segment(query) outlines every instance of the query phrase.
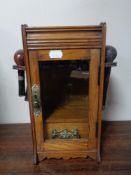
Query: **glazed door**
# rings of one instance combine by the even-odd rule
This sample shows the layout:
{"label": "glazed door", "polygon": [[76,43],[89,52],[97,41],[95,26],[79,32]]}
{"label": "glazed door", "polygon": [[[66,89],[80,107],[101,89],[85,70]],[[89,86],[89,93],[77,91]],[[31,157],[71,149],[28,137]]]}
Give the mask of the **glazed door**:
{"label": "glazed door", "polygon": [[30,77],[31,85],[30,89],[32,93],[32,116],[35,123],[35,132],[36,136],[37,148],[38,152],[43,151],[48,154],[48,151],[55,151],[56,153],[64,150],[69,151],[86,151],[88,147],[95,148],[97,139],[96,136],[96,128],[98,108],[99,82],[99,78],[100,49],[76,49],[68,50],[45,50],[29,51],[29,61]]}

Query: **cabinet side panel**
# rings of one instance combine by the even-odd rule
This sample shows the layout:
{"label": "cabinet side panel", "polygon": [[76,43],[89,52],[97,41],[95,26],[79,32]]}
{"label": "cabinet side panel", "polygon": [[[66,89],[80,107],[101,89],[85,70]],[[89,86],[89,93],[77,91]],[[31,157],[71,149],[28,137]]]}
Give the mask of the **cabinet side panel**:
{"label": "cabinet side panel", "polygon": [[99,100],[98,115],[98,142],[97,157],[97,161],[100,162],[100,148],[101,144],[100,146],[101,142],[101,127],[102,121],[101,123],[102,119],[102,110],[103,98],[103,94],[104,78],[105,62],[105,54],[106,38],[106,24],[104,23],[100,24],[102,25],[102,42],[101,57],[101,61],[100,65],[101,67],[100,76],[100,80],[99,95]]}
{"label": "cabinet side panel", "polygon": [[[37,57],[37,53],[35,52],[31,52],[30,50],[29,55],[29,59],[30,69],[31,85],[31,89],[34,85],[35,86],[39,87],[39,94],[40,92],[40,87],[39,72],[39,65]],[[39,112],[38,116],[34,114],[34,110],[36,109],[33,109],[33,114],[32,114],[34,118],[35,124],[35,130],[36,138],[37,146],[37,150],[40,150],[41,148],[41,146],[44,141],[43,126],[42,110],[40,109],[40,114]],[[40,107],[41,109],[41,100],[40,102]],[[34,103],[32,100],[32,104]],[[32,91],[31,93],[33,93]]]}
{"label": "cabinet side panel", "polygon": [[90,74],[89,79],[89,112],[88,110],[89,114],[89,139],[96,139],[96,127],[93,126],[96,126],[98,111],[98,89],[99,91],[98,80],[99,67],[100,59],[100,49],[91,49],[91,55],[90,53],[91,57],[90,64],[89,76]]}
{"label": "cabinet side panel", "polygon": [[26,70],[26,74],[27,78],[28,90],[27,88],[28,92],[29,105],[30,113],[31,127],[32,133],[33,149],[33,161],[36,165],[37,163],[37,149],[36,140],[35,129],[35,125],[34,118],[32,114],[32,105],[31,100],[32,102],[31,90],[31,86],[30,71],[29,60],[27,47],[26,42],[26,36],[27,38],[26,31],[26,27],[27,27],[26,25],[22,25],[21,27],[22,35],[23,44],[24,54],[24,59]]}

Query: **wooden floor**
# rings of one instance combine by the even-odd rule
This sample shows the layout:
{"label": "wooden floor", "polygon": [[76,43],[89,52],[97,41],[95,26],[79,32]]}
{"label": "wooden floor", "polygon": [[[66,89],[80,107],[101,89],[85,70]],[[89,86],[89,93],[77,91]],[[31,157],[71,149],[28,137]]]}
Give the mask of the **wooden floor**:
{"label": "wooden floor", "polygon": [[59,175],[131,175],[131,122],[105,122],[103,125],[102,138],[103,142],[102,143],[102,162],[98,165],[95,161],[87,159],[81,159],[61,160],[63,159],[57,160],[53,159],[49,160],[45,160],[36,166],[32,165],[32,145],[31,138],[30,125],[26,124],[0,125],[0,175]]}

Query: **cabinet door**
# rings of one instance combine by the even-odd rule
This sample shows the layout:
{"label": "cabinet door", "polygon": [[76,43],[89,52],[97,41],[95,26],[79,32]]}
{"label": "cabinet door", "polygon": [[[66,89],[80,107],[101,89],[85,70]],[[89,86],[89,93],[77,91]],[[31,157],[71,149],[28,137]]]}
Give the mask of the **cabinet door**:
{"label": "cabinet door", "polygon": [[85,151],[89,148],[96,148],[96,128],[98,108],[99,83],[98,76],[99,72],[100,56],[100,49],[72,49],[70,50],[60,50],[56,52],[48,50],[30,51],[29,54],[29,65],[31,86],[30,88],[32,92],[32,115],[35,125],[35,130],[37,146],[38,151],[71,151]]}

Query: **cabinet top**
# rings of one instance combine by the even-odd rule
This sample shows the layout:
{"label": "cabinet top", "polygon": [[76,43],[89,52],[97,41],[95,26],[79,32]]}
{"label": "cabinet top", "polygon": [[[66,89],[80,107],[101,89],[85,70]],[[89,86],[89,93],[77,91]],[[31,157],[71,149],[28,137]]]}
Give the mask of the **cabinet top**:
{"label": "cabinet top", "polygon": [[91,48],[102,48],[103,39],[105,38],[105,33],[104,35],[106,28],[106,24],[104,23],[99,24],[101,25],[83,26],[65,26],[41,27],[30,27],[26,25],[22,25],[22,33],[24,44],[28,50],[32,50],[51,49],[68,49]]}
{"label": "cabinet top", "polygon": [[22,24],[22,26],[23,26],[27,29],[25,30],[29,32],[33,32],[48,31],[54,31],[52,30],[57,31],[73,31],[71,30],[75,31],[79,31],[77,30],[81,31],[90,30],[95,30],[99,31],[103,29],[101,28],[107,24],[105,23],[101,23],[100,25],[96,25],[82,26],[29,26],[25,24]]}

